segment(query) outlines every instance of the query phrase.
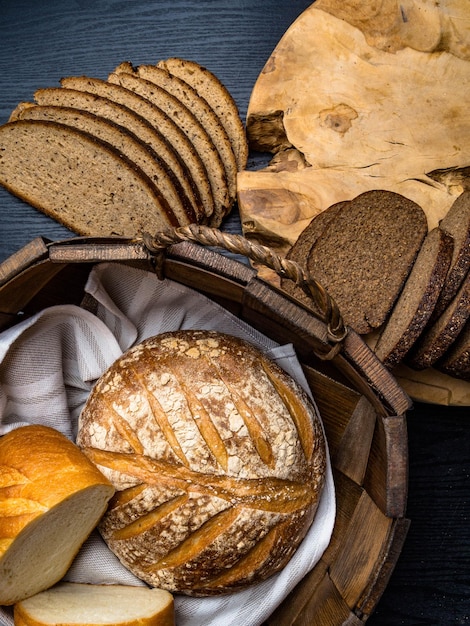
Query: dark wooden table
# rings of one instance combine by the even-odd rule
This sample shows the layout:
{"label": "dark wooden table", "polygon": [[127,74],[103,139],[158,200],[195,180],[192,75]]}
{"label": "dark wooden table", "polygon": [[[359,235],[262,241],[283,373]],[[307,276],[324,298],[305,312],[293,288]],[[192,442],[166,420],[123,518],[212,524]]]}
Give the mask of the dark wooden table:
{"label": "dark wooden table", "polygon": [[[310,2],[301,0],[169,0],[0,0],[0,123],[6,122],[11,111],[20,101],[31,100],[36,88],[57,85],[61,76],[83,74],[104,78],[120,61],[129,60],[135,64],[150,63],[169,56],[192,58],[215,72],[231,91],[245,117],[250,94],[259,72],[283,33]],[[470,453],[470,409],[463,407],[447,408],[417,403],[408,416],[410,465],[408,516],[411,520],[411,528],[396,569],[375,613],[368,621],[371,626],[428,625],[450,626],[470,623],[470,516],[469,493]],[[57,240],[72,237],[72,233],[0,189],[0,262],[38,235]],[[236,216],[224,226],[228,229],[236,228]]]}

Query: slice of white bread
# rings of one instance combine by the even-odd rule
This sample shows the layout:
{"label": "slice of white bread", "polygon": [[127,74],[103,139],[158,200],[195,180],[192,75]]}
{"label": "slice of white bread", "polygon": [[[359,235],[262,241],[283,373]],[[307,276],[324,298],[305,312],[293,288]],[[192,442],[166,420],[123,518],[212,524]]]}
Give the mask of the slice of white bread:
{"label": "slice of white bread", "polygon": [[390,316],[384,326],[375,346],[375,353],[387,367],[392,368],[401,362],[425,328],[429,320],[443,286],[450,265],[454,247],[453,238],[440,228],[436,227],[428,233],[422,245],[409,276]]}
{"label": "slice of white bread", "polygon": [[124,87],[96,78],[85,76],[71,76],[61,79],[61,86],[65,88],[105,97],[119,104],[127,107],[145,119],[162,133],[183,158],[186,165],[190,170],[193,179],[196,183],[205,209],[206,220],[214,213],[215,203],[206,167],[191,141],[175,121],[157,106],[138,94]]}
{"label": "slice of white bread", "polygon": [[200,221],[204,216],[204,210],[197,183],[194,179],[190,169],[182,156],[159,130],[140,114],[128,107],[113,101],[109,98],[87,92],[61,87],[57,88],[48,88],[36,90],[34,97],[36,103],[42,106],[54,106],[69,107],[89,112],[114,122],[126,128],[149,146],[172,170],[183,188],[184,195],[191,201],[193,216],[191,221]]}
{"label": "slice of white bread", "polygon": [[131,73],[158,86],[182,102],[191,112],[205,129],[216,147],[225,169],[230,198],[233,204],[236,197],[236,187],[237,165],[235,154],[227,132],[213,110],[205,100],[200,96],[196,90],[183,80],[169,73],[166,69],[152,65],[140,65],[135,68],[128,62],[124,62],[115,68],[114,73]]}
{"label": "slice of white bread", "polygon": [[135,237],[146,231],[154,232],[178,225],[176,217],[163,196],[156,194],[154,186],[144,172],[110,145],[83,131],[54,122],[34,120],[19,120],[0,126],[0,182],[5,188],[78,234],[94,236],[115,236]]}
{"label": "slice of white bread", "polygon": [[15,626],[96,626],[103,625],[126,626],[175,626],[173,595],[164,590],[120,585],[95,585],[62,582],[45,591],[16,604],[14,608],[14,616]]}
{"label": "slice of white bread", "polygon": [[18,428],[0,438],[0,604],[10,605],[40,592],[57,583],[65,574],[79,550],[106,510],[108,502],[114,493],[113,486],[79,449],[76,445],[56,430],[44,426],[32,425]]}
{"label": "slice of white bread", "polygon": [[246,168],[248,154],[248,144],[244,127],[236,104],[232,96],[223,84],[211,71],[192,60],[171,57],[158,62],[157,66],[165,69],[173,75],[183,80],[193,87],[209,104],[213,109],[226,129],[236,154],[239,172]]}

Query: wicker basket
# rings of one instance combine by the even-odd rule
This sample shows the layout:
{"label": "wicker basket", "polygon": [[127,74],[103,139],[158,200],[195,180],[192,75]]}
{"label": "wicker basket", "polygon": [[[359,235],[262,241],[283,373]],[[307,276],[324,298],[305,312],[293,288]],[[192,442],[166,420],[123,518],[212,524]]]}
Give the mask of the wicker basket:
{"label": "wicker basket", "polygon": [[[330,449],[336,489],[337,517],[331,542],[319,563],[302,581],[265,624],[272,625],[308,624],[315,626],[358,625],[366,622],[383,593],[401,550],[409,524],[405,516],[407,492],[407,440],[405,415],[410,406],[409,398],[360,338],[350,328],[345,331],[339,312],[321,287],[304,276],[297,266],[272,255],[268,249],[251,244],[242,238],[199,226],[186,228],[136,240],[79,238],[58,242],[48,242],[41,238],[34,240],[0,265],[0,331],[48,306],[67,303],[81,304],[86,279],[92,265],[102,261],[120,262],[155,271],[155,281],[164,276],[201,292],[277,342],[293,343],[322,416]],[[244,255],[269,266],[283,276],[288,276],[312,296],[312,311],[260,279],[252,268],[213,250],[213,246]]]}

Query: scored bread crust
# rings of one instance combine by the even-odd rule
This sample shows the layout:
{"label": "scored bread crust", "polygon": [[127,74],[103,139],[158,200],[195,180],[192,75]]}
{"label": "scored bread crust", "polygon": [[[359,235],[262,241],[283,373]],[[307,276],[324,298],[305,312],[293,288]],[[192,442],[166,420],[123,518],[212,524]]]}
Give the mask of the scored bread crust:
{"label": "scored bread crust", "polygon": [[139,236],[144,231],[154,231],[179,225],[177,219],[167,202],[158,192],[144,172],[112,146],[87,132],[53,122],[40,120],[18,120],[0,126],[0,149],[2,156],[0,163],[0,183],[11,192],[78,234],[96,236],[106,236],[115,235],[129,237]]}
{"label": "scored bread crust", "polygon": [[71,76],[60,79],[63,88],[76,90],[105,97],[117,103],[127,107],[144,118],[162,133],[181,155],[190,171],[193,178],[197,185],[202,200],[207,221],[213,214],[215,210],[215,203],[206,167],[193,144],[175,121],[156,105],[138,94],[120,85],[99,79],[85,76]]}
{"label": "scored bread crust", "polygon": [[395,304],[391,314],[381,332],[374,349],[377,356],[388,368],[393,368],[403,359],[423,331],[430,318],[437,300],[441,292],[451,261],[454,245],[453,238],[437,226],[428,233],[422,245],[415,262],[401,293]]}
{"label": "scored bread crust", "polygon": [[116,584],[96,585],[81,583],[61,582],[49,589],[16,604],[14,608],[14,626],[87,626],[98,626],[102,625],[125,626],[175,626],[174,600],[171,594],[165,590]]}
{"label": "scored bread crust", "polygon": [[31,425],[17,428],[0,438],[0,484],[2,491],[0,514],[0,604],[9,605],[31,596],[53,585],[64,576],[80,548],[97,524],[114,492],[112,485],[81,451],[78,447],[59,432],[49,427],[38,425]]}
{"label": "scored bread crust", "polygon": [[195,216],[191,206],[177,178],[165,162],[146,144],[126,128],[111,121],[97,116],[89,112],[61,106],[37,106],[33,105],[21,109],[16,116],[17,119],[30,120],[47,120],[82,130],[111,145],[131,162],[135,163],[146,175],[155,189],[155,194],[161,194],[177,218],[179,225],[184,226],[195,221]]}
{"label": "scored bread crust", "polygon": [[307,263],[308,272],[327,290],[338,306],[347,325],[351,326],[358,334],[366,334],[381,326],[388,316],[406,280],[428,230],[426,215],[419,205],[397,193],[381,190],[373,190],[361,194],[352,200],[338,211],[329,225],[315,241],[310,251]]}
{"label": "scored bread crust", "polygon": [[129,107],[102,96],[75,89],[68,89],[64,87],[60,88],[46,88],[37,90],[34,95],[35,102],[42,106],[58,106],[69,107],[89,112],[125,127],[142,141],[147,144],[174,173],[183,189],[183,193],[191,203],[192,209],[190,217],[191,221],[201,221],[205,214],[199,190],[188,165],[182,158],[180,154],[159,130],[141,115]]}
{"label": "scored bread crust", "polygon": [[219,226],[224,216],[228,214],[233,204],[233,200],[230,195],[228,182],[223,162],[217,149],[210,136],[191,111],[178,99],[154,83],[129,73],[111,73],[108,77],[108,82],[119,85],[145,98],[157,106],[176,122],[193,144],[195,149],[205,165],[215,203],[215,210],[209,221],[213,227]]}
{"label": "scored bread crust", "polygon": [[109,477],[118,491],[99,527],[109,547],[134,574],[154,586],[194,596],[219,595],[265,579],[286,565],[312,523],[323,486],[326,460],[325,444],[319,417],[305,393],[285,372],[244,341],[211,331],[177,331],[148,339],[120,358],[96,384],[80,417],[78,443],[94,463]]}
{"label": "scored bread crust", "polygon": [[210,70],[194,61],[175,57],[171,57],[158,62],[157,66],[165,69],[173,75],[183,80],[193,87],[209,104],[218,116],[224,126],[234,148],[237,158],[238,170],[241,171],[245,169],[247,162],[249,150],[245,129],[239,114],[238,108],[231,94],[223,84]]}
{"label": "scored bread crust", "polygon": [[231,204],[228,209],[229,211],[236,198],[236,186],[237,164],[235,155],[229,138],[223,126],[213,110],[203,98],[191,86],[162,68],[154,65],[140,65],[135,68],[128,62],[122,62],[113,72],[117,74],[124,73],[130,73],[156,85],[175,97],[189,109],[202,126],[206,129],[220,156],[225,170]]}

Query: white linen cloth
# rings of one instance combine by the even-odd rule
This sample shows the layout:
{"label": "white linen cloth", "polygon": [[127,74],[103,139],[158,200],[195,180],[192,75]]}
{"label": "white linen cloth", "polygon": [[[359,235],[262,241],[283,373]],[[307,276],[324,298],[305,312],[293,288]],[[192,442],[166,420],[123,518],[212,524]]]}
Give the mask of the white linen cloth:
{"label": "white linen cloth", "polygon": [[[0,334],[0,435],[25,424],[36,423],[52,426],[74,441],[76,434],[79,414],[96,379],[128,348],[150,336],[177,329],[213,329],[240,337],[250,342],[266,353],[297,380],[311,396],[292,345],[280,346],[201,294],[168,279],[159,281],[153,273],[114,263],[104,263],[94,267],[89,277],[85,290],[95,300],[96,308],[93,312],[74,305],[55,306],[47,309]],[[268,617],[294,587],[318,561],[329,543],[336,513],[334,487],[330,463],[328,458],[326,483],[315,519],[306,537],[292,559],[283,570],[266,581],[239,592],[219,597],[197,599],[175,595],[176,626],[258,626]],[[96,530],[86,542],[66,575],[65,580],[91,583],[145,585],[126,569],[108,549]],[[0,607],[0,625],[13,626],[11,607]]]}

